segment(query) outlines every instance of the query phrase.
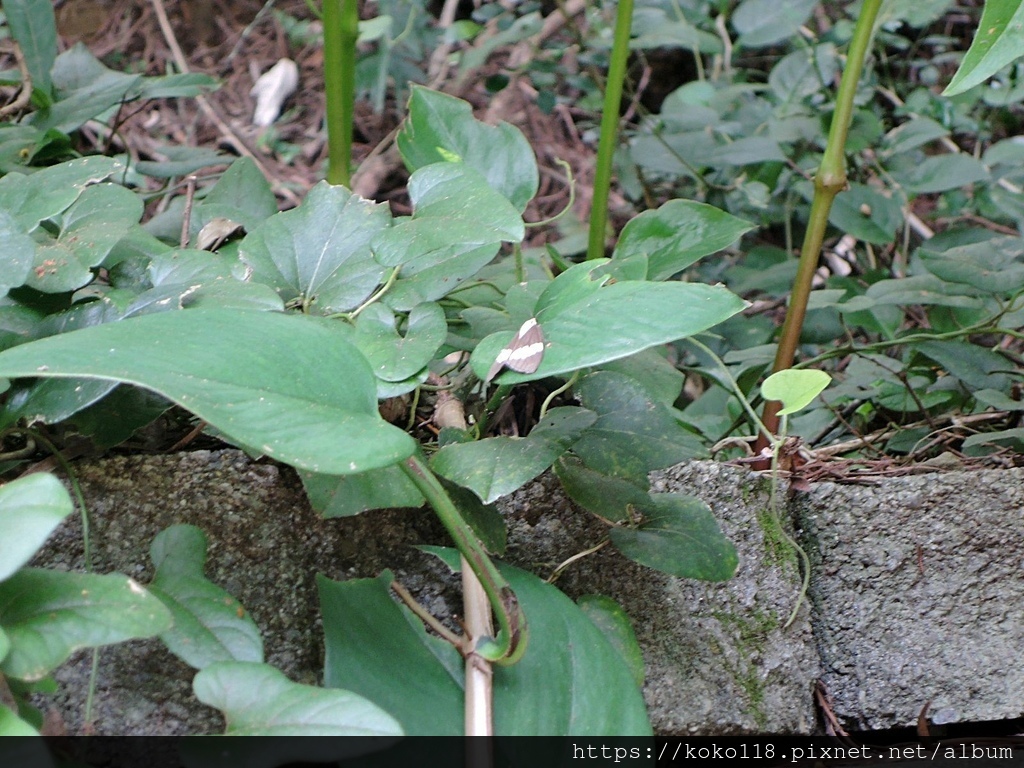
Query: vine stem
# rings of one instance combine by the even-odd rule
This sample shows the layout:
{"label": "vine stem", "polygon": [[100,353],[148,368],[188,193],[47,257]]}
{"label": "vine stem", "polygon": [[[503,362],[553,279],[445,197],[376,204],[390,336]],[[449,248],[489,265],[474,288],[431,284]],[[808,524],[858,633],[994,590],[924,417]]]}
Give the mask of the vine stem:
{"label": "vine stem", "polygon": [[[828,139],[822,161],[814,180],[815,191],[795,279],[773,366],[773,373],[792,367],[807,309],[808,301],[828,222],[828,217],[836,195],[846,187],[845,148],[855,106],[854,99],[872,37],[874,26],[882,0],[863,0],[838,91]],[[780,403],[766,400],[761,420],[769,432],[774,434],[778,431]],[[770,440],[762,434],[755,446],[755,453],[770,445]],[[754,465],[760,470],[768,467]]]}
{"label": "vine stem", "polygon": [[497,639],[479,638],[473,652],[484,660],[503,665],[510,665],[520,660],[526,650],[528,633],[525,616],[512,589],[496,567],[472,529],[466,522],[437,478],[427,466],[419,454],[415,454],[399,465],[429,502],[472,571],[477,577],[496,617],[499,630]]}

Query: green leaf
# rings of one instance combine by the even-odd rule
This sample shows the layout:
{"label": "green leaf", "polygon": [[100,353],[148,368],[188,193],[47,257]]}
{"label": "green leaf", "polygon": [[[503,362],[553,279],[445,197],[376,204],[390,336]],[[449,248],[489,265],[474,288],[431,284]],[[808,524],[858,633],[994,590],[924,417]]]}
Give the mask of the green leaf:
{"label": "green leaf", "polygon": [[953,96],[964,92],[978,84],[1020,57],[1024,46],[1024,2],[1020,0],[986,0],[981,19],[971,46],[950,83],[943,92],[942,96]]}
{"label": "green leaf", "polygon": [[194,241],[202,227],[214,218],[225,218],[241,224],[248,233],[254,231],[266,220],[278,213],[276,199],[267,180],[251,158],[243,157],[236,160],[222,175],[214,186],[194,209],[190,223],[190,241]]}
{"label": "green leaf", "polygon": [[[510,384],[539,379],[602,364],[634,354],[644,349],[690,336],[717,324],[743,309],[746,303],[723,287],[692,283],[673,282],[657,283],[630,281],[607,285],[571,305],[556,304],[539,313],[537,317],[547,343],[543,359],[537,371],[531,374],[502,373],[500,383]],[[488,335],[474,350],[471,361],[474,372],[483,380],[501,349],[510,342],[513,332]]]}
{"label": "green leaf", "polygon": [[430,302],[417,305],[410,311],[405,337],[400,336],[396,327],[397,321],[393,312],[381,304],[371,304],[358,317],[353,341],[370,363],[376,377],[389,382],[396,382],[408,379],[427,366],[447,338],[448,328],[444,312],[438,304]]}
{"label": "green leaf", "polygon": [[194,309],[146,315],[25,344],[0,354],[0,376],[88,377],[132,383],[155,391],[188,409],[238,442],[277,459],[314,472],[344,474],[387,466],[410,456],[416,443],[405,433],[382,420],[377,410],[374,379],[365,358],[322,320],[274,313],[232,310]]}
{"label": "green leaf", "polygon": [[781,401],[783,406],[778,415],[788,415],[801,410],[811,403],[831,382],[831,377],[823,371],[810,369],[790,369],[779,370],[767,377],[761,387],[761,393],[764,398],[770,400]]}
{"label": "green leaf", "polygon": [[[530,620],[530,645],[523,659],[513,666],[494,668],[495,731],[497,735],[647,735],[651,733],[643,700],[621,655],[570,599],[532,574],[507,566],[499,566]],[[387,588],[393,577],[388,572],[377,578],[336,582],[318,577],[326,643],[325,684],[354,690],[384,707],[397,718],[408,735],[459,735],[463,734],[463,662],[457,652],[445,642],[426,633],[421,622],[391,599]],[[451,568],[459,553],[447,549],[445,560]]]}
{"label": "green leaf", "polygon": [[[7,741],[0,748],[0,757],[6,765],[23,765],[44,768],[53,768],[53,763],[47,745],[43,739],[19,739],[15,742]],[[5,706],[0,705],[0,737],[17,736],[23,737],[40,735],[38,731]]]}
{"label": "green leaf", "polygon": [[57,130],[63,133],[70,133],[89,120],[97,117],[112,107],[137,97],[143,79],[141,75],[114,71],[104,65],[79,41],[69,49],[58,55],[51,70],[51,75],[58,98],[53,104],[32,114],[28,119],[29,123],[41,131]]}
{"label": "green leaf", "polygon": [[377,261],[387,267],[400,266],[399,279],[385,296],[384,301],[396,309],[407,310],[419,303],[440,298],[477,272],[494,257],[501,242],[520,242],[526,233],[521,215],[506,199],[489,187],[483,176],[472,168],[461,163],[436,163],[416,171],[410,178],[407,188],[414,207],[413,216],[397,219],[391,228],[379,234],[371,244]]}
{"label": "green leaf", "polygon": [[521,214],[537,192],[539,180],[535,156],[528,141],[519,129],[505,122],[492,126],[475,119],[468,103],[454,97],[418,86],[413,86],[409,102],[408,116],[397,139],[399,150],[409,170],[414,172],[431,164],[450,161],[453,154],[485,177],[489,185],[513,204]]}
{"label": "green leaf", "polygon": [[263,645],[258,628],[239,602],[224,590],[206,579],[203,572],[206,560],[207,542],[205,535],[199,528],[189,525],[175,525],[166,529],[155,537],[149,551],[157,572],[148,588],[171,612],[174,625],[159,637],[171,652],[196,669],[203,669],[218,661],[246,661],[259,662],[263,660]]}
{"label": "green leaf", "polygon": [[[225,736],[403,736],[399,723],[385,712],[359,695],[346,691],[332,690],[294,683],[278,670],[266,664],[237,661],[223,661],[212,665],[199,672],[193,682],[193,689],[199,701],[222,711],[226,721]],[[280,764],[280,754],[269,754],[265,745],[245,765],[274,767]],[[292,756],[288,763],[305,756],[301,746],[292,745],[288,753]]]}
{"label": "green leaf", "polygon": [[126,188],[113,184],[99,184],[86,188],[62,216],[60,232],[56,239],[37,244],[33,267],[26,282],[29,287],[45,293],[60,293],[74,290],[91,282],[94,276],[91,270],[99,265],[130,227],[138,223],[143,211],[143,200]]}
{"label": "green leaf", "polygon": [[638,528],[615,527],[610,530],[611,542],[626,556],[639,563],[671,575],[708,581],[723,581],[732,578],[738,566],[738,556],[732,543],[723,536],[711,511],[700,499],[683,494],[651,494],[648,502],[637,510],[643,518]]}
{"label": "green leaf", "polygon": [[37,0],[4,0],[3,9],[10,35],[15,39],[21,48],[33,86],[48,95],[52,95],[52,83],[50,73],[57,55],[57,31],[53,3]]}
{"label": "green leaf", "polygon": [[938,252],[922,246],[917,252],[923,266],[934,275],[944,281],[969,285],[982,291],[1003,295],[1015,293],[1024,288],[1024,239],[1014,236],[992,238],[984,241],[956,246]]}
{"label": "green leaf", "polygon": [[643,212],[629,221],[623,229],[613,255],[613,259],[624,259],[643,253],[649,258],[647,279],[653,281],[665,280],[685,269],[702,257],[726,248],[754,226],[712,206],[687,200],[671,200],[656,210]]}
{"label": "green leaf", "polygon": [[5,296],[10,289],[24,285],[29,275],[35,257],[36,243],[7,211],[0,210],[0,297]]}
{"label": "green leaf", "polygon": [[893,176],[908,192],[918,194],[927,194],[943,192],[979,182],[987,182],[991,180],[988,168],[978,160],[967,154],[930,156],[908,170],[898,173],[894,172]]}
{"label": "green leaf", "polygon": [[591,374],[582,379],[575,392],[583,406],[599,414],[597,422],[583,433],[571,450],[589,467],[601,473],[627,478],[644,478],[648,472],[703,455],[703,449],[697,437],[682,427],[669,407],[654,402],[639,383],[621,374],[603,371]]}
{"label": "green leaf", "polygon": [[373,203],[351,193],[344,188],[321,182],[312,189],[298,208],[272,216],[250,233],[241,243],[239,253],[241,260],[253,268],[253,280],[272,286],[286,303],[298,297],[323,314],[351,311],[367,299],[383,279],[386,271],[373,257],[369,244],[374,237],[389,227],[391,218],[386,205]]}
{"label": "green leaf", "polygon": [[[630,479],[603,474],[586,466],[578,456],[568,454],[561,457],[554,465],[554,471],[570,499],[592,513],[608,521],[617,522],[631,519],[634,510],[649,501],[649,496],[645,487],[641,487]],[[646,478],[641,476],[641,481],[646,482]]]}
{"label": "green leaf", "polygon": [[316,512],[327,518],[352,516],[368,510],[399,508],[419,508],[427,501],[399,466],[388,466],[382,468],[359,473],[339,476],[313,473],[301,469],[299,473],[311,506]]}
{"label": "green leaf", "polygon": [[504,518],[495,505],[483,503],[477,495],[473,492],[442,477],[437,477],[463,519],[470,527],[489,553],[500,556],[505,553],[507,541],[507,529]]}
{"label": "green leaf", "polygon": [[67,491],[53,475],[40,473],[27,476],[0,486],[0,528],[3,532],[0,542],[0,581],[7,579],[30,560],[60,523],[66,517],[73,511],[73,505]]}
{"label": "green leaf", "polygon": [[0,210],[4,210],[17,221],[25,233],[29,233],[41,222],[55,217],[71,206],[87,187],[124,171],[124,166],[116,160],[101,156],[94,156],[74,160],[39,170],[29,176],[11,172],[0,179]]}
{"label": "green leaf", "polygon": [[572,406],[550,410],[525,438],[495,437],[472,442],[447,445],[435,454],[431,462],[432,469],[439,474],[471,490],[487,504],[513,492],[549,468],[558,457],[570,448],[583,431],[595,423],[597,417],[593,412]]}
{"label": "green leaf", "polygon": [[829,220],[834,226],[860,240],[881,245],[890,243],[896,230],[903,222],[902,212],[898,202],[881,194],[867,185],[853,183],[837,195],[829,215]]}
{"label": "green leaf", "polygon": [[764,47],[794,37],[800,28],[808,19],[817,3],[813,0],[743,0],[732,14],[731,23],[740,36],[737,45],[749,48]]}
{"label": "green leaf", "polygon": [[633,355],[603,364],[601,369],[621,373],[641,383],[654,400],[671,407],[681,395],[685,381],[685,375],[664,357],[663,349],[651,348]]}
{"label": "green leaf", "polygon": [[643,687],[645,676],[643,655],[628,615],[616,601],[603,595],[583,595],[576,601],[581,610],[598,628],[613,647],[617,650],[632,672],[634,682],[639,689]]}
{"label": "green leaf", "polygon": [[31,681],[40,679],[65,661],[78,649],[106,645],[159,634],[171,626],[171,615],[159,600],[130,578],[118,574],[104,575],[74,573],[25,568],[0,584],[0,623],[11,642],[11,651],[0,664],[3,673],[15,678]]}
{"label": "green leaf", "polygon": [[921,274],[897,279],[881,280],[871,285],[863,296],[855,296],[838,306],[841,312],[847,313],[887,306],[932,305],[971,308],[978,308],[984,306],[983,300],[964,294],[962,286],[945,282],[933,275]]}
{"label": "green leaf", "polygon": [[913,349],[938,363],[946,370],[970,388],[976,390],[991,389],[1007,391],[1011,384],[1011,376],[1020,381],[1020,371],[1008,358],[988,348],[965,341],[949,339],[915,343]]}

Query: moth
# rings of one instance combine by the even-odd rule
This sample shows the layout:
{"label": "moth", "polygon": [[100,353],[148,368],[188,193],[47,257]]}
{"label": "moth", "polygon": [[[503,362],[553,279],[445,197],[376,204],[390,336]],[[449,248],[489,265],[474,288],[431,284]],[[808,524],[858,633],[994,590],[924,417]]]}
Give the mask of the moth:
{"label": "moth", "polygon": [[485,383],[490,382],[504,367],[520,373],[529,374],[537,370],[542,360],[546,345],[542,331],[536,318],[531,318],[524,322],[510,343],[499,352],[485,379]]}

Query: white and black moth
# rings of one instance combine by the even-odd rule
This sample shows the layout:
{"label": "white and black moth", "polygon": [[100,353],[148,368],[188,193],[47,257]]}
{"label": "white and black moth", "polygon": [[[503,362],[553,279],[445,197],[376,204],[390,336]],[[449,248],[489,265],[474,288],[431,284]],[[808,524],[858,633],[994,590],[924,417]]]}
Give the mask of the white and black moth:
{"label": "white and black moth", "polygon": [[530,374],[537,370],[542,360],[546,346],[544,337],[539,324],[536,318],[529,318],[520,328],[510,343],[499,352],[484,381],[489,382],[505,367],[519,373]]}

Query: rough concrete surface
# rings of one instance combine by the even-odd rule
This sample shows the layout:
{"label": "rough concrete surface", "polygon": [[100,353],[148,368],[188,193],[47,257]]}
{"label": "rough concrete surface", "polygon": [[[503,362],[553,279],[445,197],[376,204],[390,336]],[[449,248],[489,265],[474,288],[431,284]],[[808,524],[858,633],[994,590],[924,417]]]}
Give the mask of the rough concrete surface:
{"label": "rough concrete surface", "polygon": [[[850,728],[880,728],[913,724],[926,700],[936,723],[1019,717],[1024,711],[1024,670],[1017,664],[1024,641],[1024,549],[1024,470],[948,473],[886,480],[874,486],[819,484],[792,503],[812,565],[811,591],[790,628],[782,626],[796,604],[801,583],[795,557],[768,506],[768,481],[736,467],[696,462],[652,475],[655,490],[689,492],[706,500],[741,556],[736,578],[712,585],[673,578],[636,565],[608,547],[567,567],[557,584],[572,597],[597,592],[617,599],[631,617],[645,657],[647,680],[644,692],[655,729],[663,734],[809,733],[816,727],[812,690],[817,678],[823,678],[841,721]],[[181,521],[201,526],[211,542],[207,576],[242,600],[264,635],[267,660],[301,683],[321,680],[322,648],[314,575],[319,571],[333,578],[374,576],[387,567],[437,616],[459,614],[457,583],[438,562],[410,545],[446,542],[445,533],[427,510],[378,512],[325,521],[311,511],[292,470],[225,450],[174,455],[119,457],[76,466],[93,515],[94,559],[99,572],[120,571],[146,583],[151,577],[148,546],[158,531]],[[153,640],[103,649],[94,722],[98,733],[147,735],[216,732],[222,727],[219,713],[200,704],[191,694],[192,671]],[[555,478],[545,475],[498,503],[509,523],[508,561],[547,577],[558,564],[601,541],[604,526],[563,498]],[[90,655],[82,653],[57,672],[61,690],[52,700],[72,733],[80,729]],[[82,568],[81,532],[70,519],[54,536],[38,562],[61,568]]]}
{"label": "rough concrete surface", "polygon": [[796,505],[812,564],[811,598],[814,604],[814,624],[823,666],[823,680],[833,698],[837,716],[853,728],[877,728],[913,725],[926,702],[930,702],[929,716],[936,723],[1008,719],[1024,715],[1024,578],[1024,469],[929,474],[889,479],[875,486],[818,484]]}
{"label": "rough concrete surface", "polygon": [[[225,450],[164,456],[131,456],[80,464],[76,469],[92,511],[94,559],[98,572],[119,571],[147,584],[153,573],[147,552],[154,535],[171,524],[192,523],[204,529],[211,544],[207,575],[241,600],[264,634],[267,660],[299,682],[314,683],[321,677],[321,636],[314,576],[318,571],[334,578],[376,575],[387,566],[438,616],[460,612],[453,580],[436,560],[411,548],[416,543],[445,543],[444,533],[427,510],[365,514],[355,518],[322,520],[307,507],[300,483],[289,468],[251,461],[238,451]],[[657,481],[660,490],[690,489],[710,502],[741,556],[737,579],[718,585],[674,579],[634,564],[609,548],[569,566],[558,584],[572,596],[597,592],[617,598],[634,621],[647,664],[646,695],[655,728],[663,733],[807,732],[814,726],[810,690],[818,671],[805,607],[795,625],[783,631],[779,625],[793,607],[799,580],[792,558],[772,562],[755,510],[764,510],[764,485],[743,471],[714,465],[693,465],[664,473]],[[191,694],[192,671],[153,639],[109,647],[102,652],[94,723],[99,734],[172,734],[214,732],[222,727],[219,713],[198,703]],[[546,475],[500,503],[510,522],[509,561],[547,576],[557,564],[601,540],[603,527],[565,499],[553,478]],[[81,653],[56,673],[62,689],[54,701],[72,733],[80,728],[90,653]],[[82,568],[81,534],[76,522],[68,522],[54,535],[39,562],[64,568]]]}

